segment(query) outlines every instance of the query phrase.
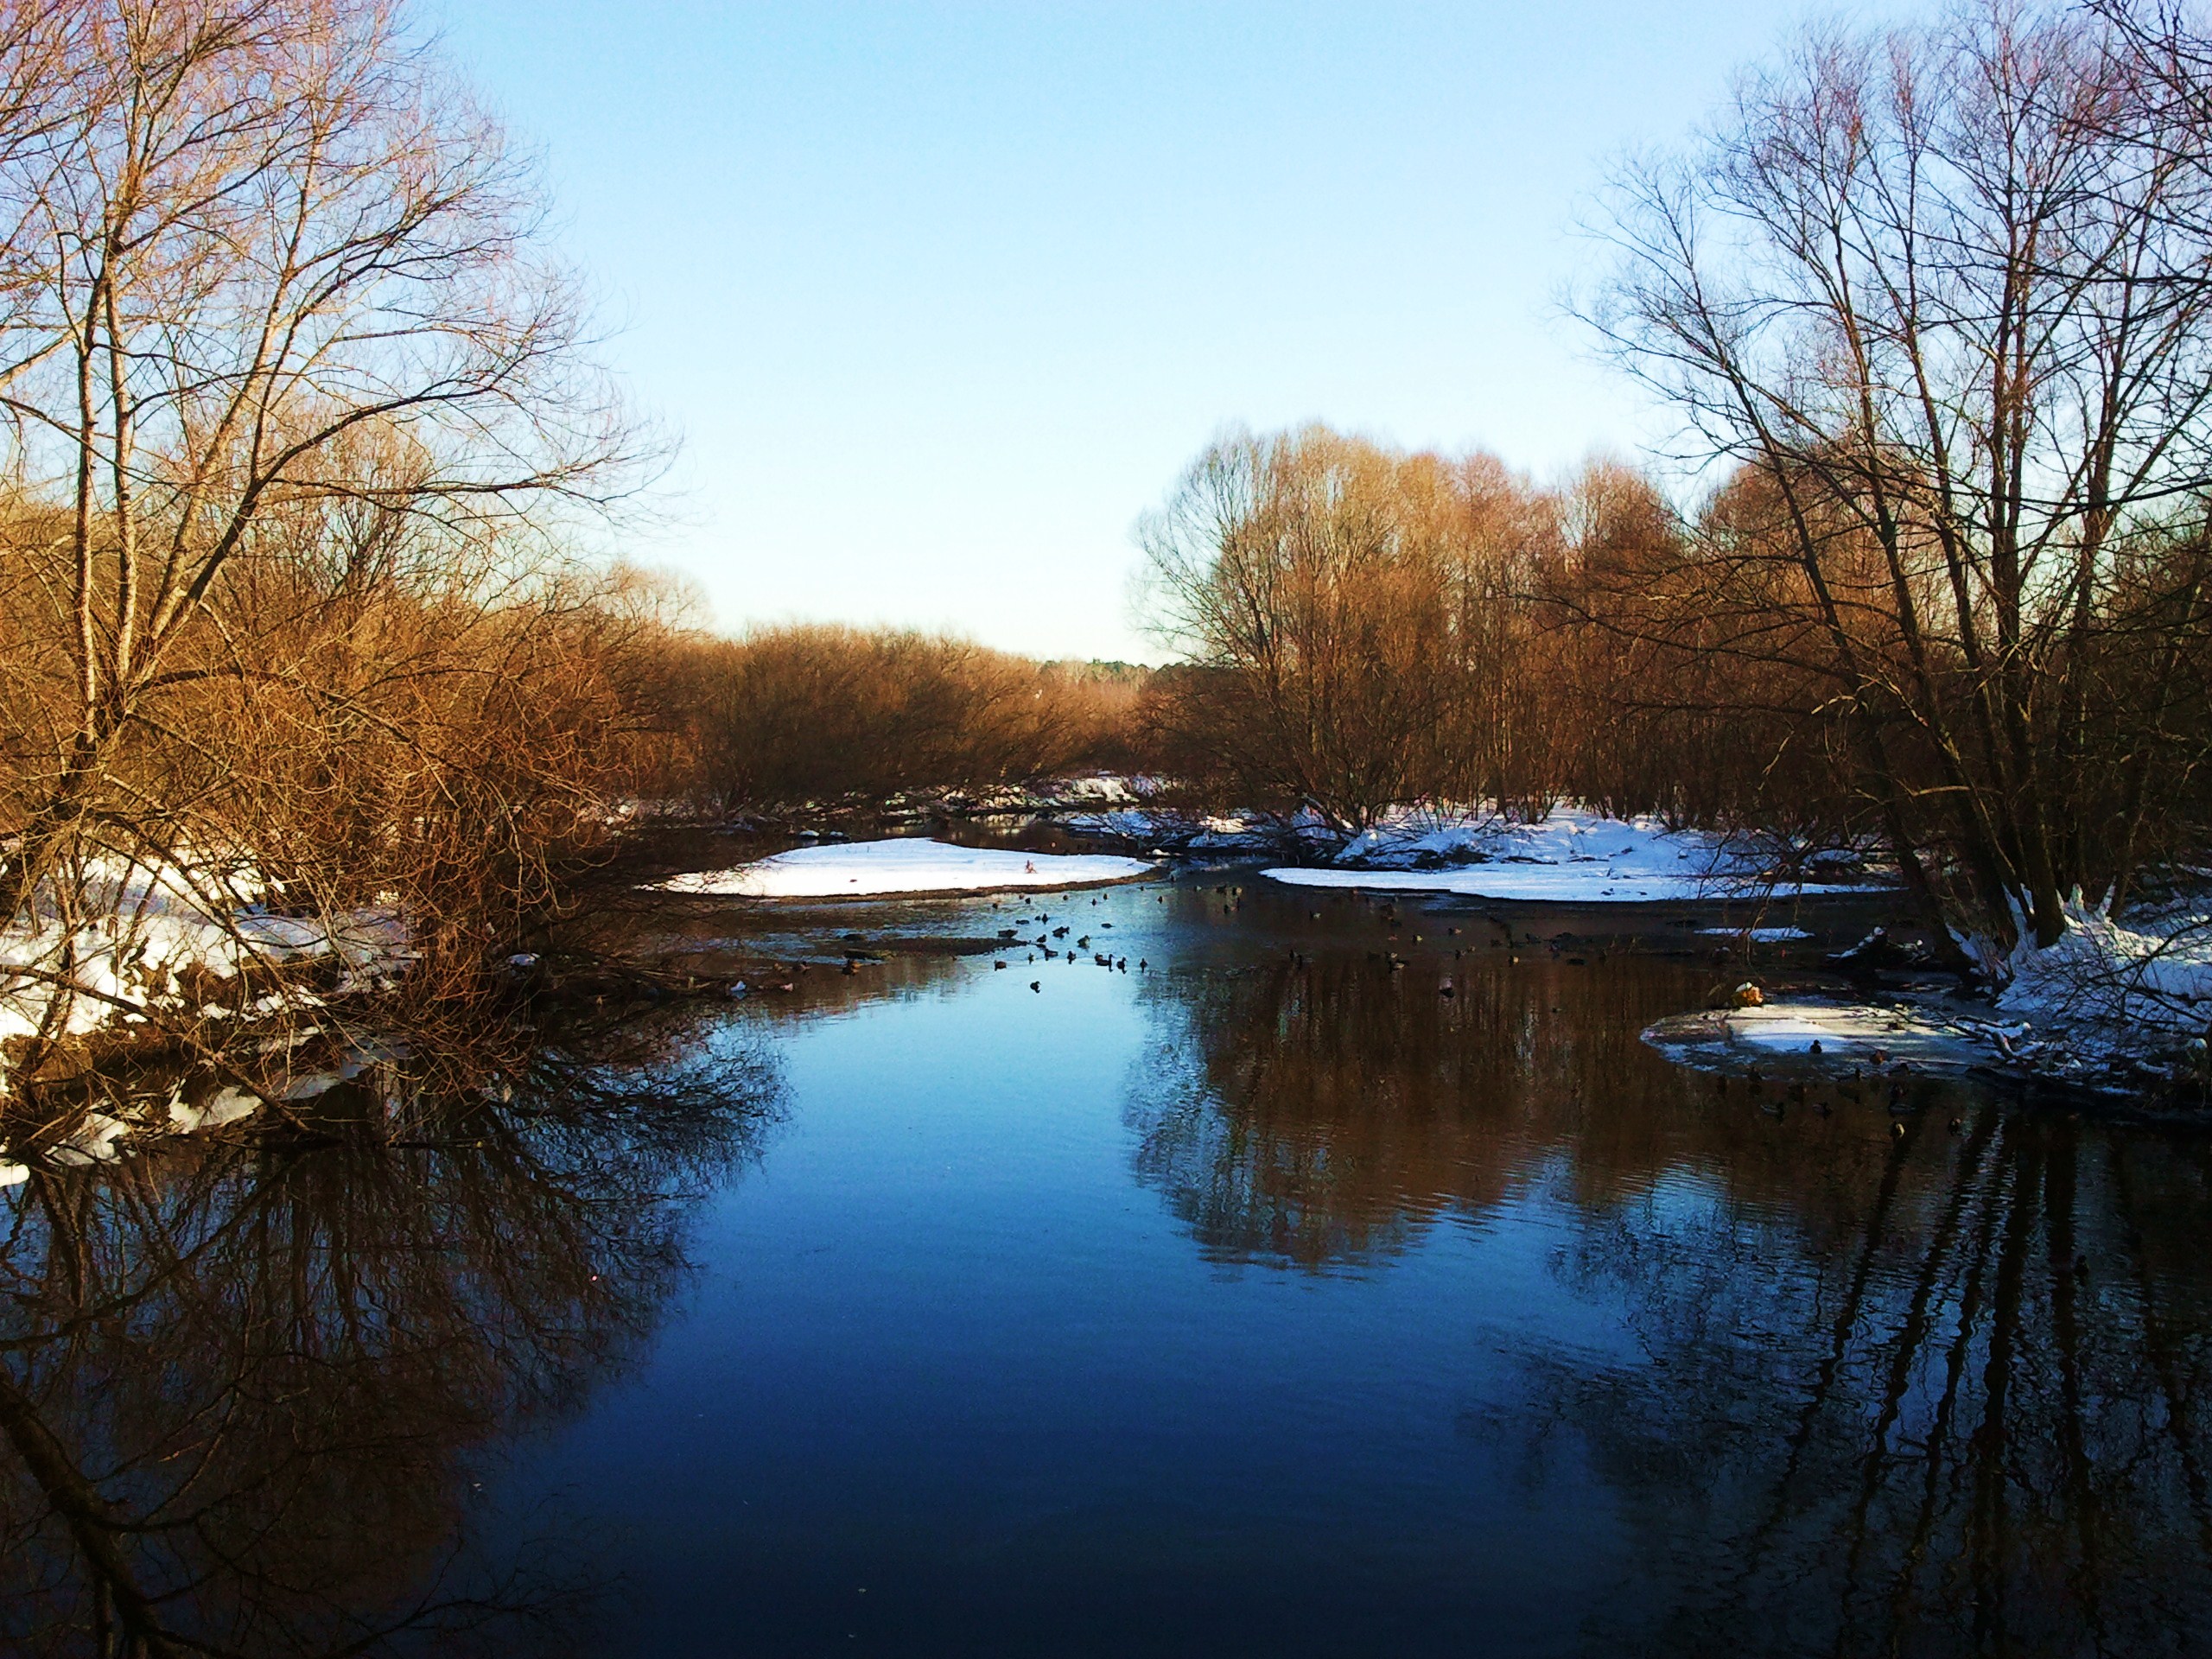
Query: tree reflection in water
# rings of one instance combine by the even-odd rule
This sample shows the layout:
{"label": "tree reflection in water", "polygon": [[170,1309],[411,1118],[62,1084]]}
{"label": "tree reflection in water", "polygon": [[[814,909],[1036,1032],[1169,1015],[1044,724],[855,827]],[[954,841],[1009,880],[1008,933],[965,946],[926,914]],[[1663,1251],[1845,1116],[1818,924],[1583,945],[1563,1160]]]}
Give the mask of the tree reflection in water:
{"label": "tree reflection in water", "polygon": [[1225,1261],[1272,1261],[1316,1270],[1364,1262],[1401,1249],[1445,1211],[1478,1215],[1545,1173],[1546,1157],[1572,1133],[1605,1153],[1568,1172],[1602,1198],[1622,1169],[1665,1161],[1678,1152],[1680,1082],[1650,1058],[1637,1035],[1650,1020],[1681,1007],[1688,976],[1667,971],[1630,976],[1545,964],[1523,970],[1470,967],[1444,998],[1434,970],[1339,956],[1256,968],[1162,975],[1145,992],[1156,1036],[1131,1090],[1127,1118],[1138,1140],[1138,1178],[1163,1193],[1211,1256]]}
{"label": "tree reflection in water", "polygon": [[1593,1651],[1903,1654],[2187,1651],[2212,1613],[2212,1453],[2199,1407],[2212,1365],[2212,1258],[2201,1245],[2212,1190],[2205,1136],[1948,1096],[1902,1119],[1833,1090],[1798,1103],[1670,1071],[1636,1044],[1641,1025],[1703,988],[1662,967],[1480,966],[1440,998],[1435,980],[1367,961],[1325,959],[1244,973],[1165,976],[1151,990],[1159,1040],[1131,1091],[1137,1166],[1215,1258],[1313,1270],[1371,1266],[1412,1245],[1444,1213],[1489,1217],[1503,1201],[1540,1192],[1566,1216],[1560,1290],[1614,1310],[1641,1358],[1623,1363],[1525,1341],[1506,1403],[1469,1413],[1468,1427],[1541,1477],[1566,1431],[1627,1521],[1637,1566],[1590,1625]]}
{"label": "tree reflection in water", "polygon": [[1675,1588],[1665,1647],[1750,1632],[1749,1651],[2145,1653],[2188,1650],[2212,1606],[2212,1452],[2197,1404],[2208,1374],[2208,1273],[2198,1245],[2208,1192],[2202,1147],[2149,1133],[1988,1110],[1955,1141],[1922,1119],[1866,1185],[1859,1229],[1818,1249],[1779,1212],[1751,1211],[1710,1192],[1657,1214],[1618,1213],[1586,1235],[1580,1269],[1616,1284],[1653,1366],[1606,1376],[1554,1368],[1537,1387],[1585,1425],[1592,1458],[1641,1522],[1651,1575]]}
{"label": "tree reflection in water", "polygon": [[478,1543],[479,1486],[500,1436],[570,1408],[650,1331],[680,1268],[690,1198],[747,1155],[778,1109],[779,1080],[759,1053],[667,1024],[587,1055],[543,1052],[504,1084],[433,1082],[380,1067],[325,1096],[287,1133],[167,1146],[105,1169],[41,1172],[8,1195],[0,1259],[0,1647],[54,1654],[352,1653],[557,1642],[588,1584],[526,1546],[499,1560]]}

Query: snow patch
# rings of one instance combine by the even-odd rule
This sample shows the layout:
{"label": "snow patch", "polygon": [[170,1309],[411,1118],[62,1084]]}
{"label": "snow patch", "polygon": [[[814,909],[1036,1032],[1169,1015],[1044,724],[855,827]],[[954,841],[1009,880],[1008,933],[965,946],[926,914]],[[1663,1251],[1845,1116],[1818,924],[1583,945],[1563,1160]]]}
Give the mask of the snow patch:
{"label": "snow patch", "polygon": [[658,885],[663,890],[689,893],[785,899],[982,891],[1001,888],[1046,887],[1119,882],[1147,874],[1154,868],[1144,861],[1118,856],[1052,855],[992,849],[965,848],[915,836],[801,848],[734,868],[679,875]]}
{"label": "snow patch", "polygon": [[1286,885],[1446,893],[1502,900],[1598,903],[1675,901],[1751,895],[1783,898],[1879,890],[1879,884],[1790,880],[1775,869],[1773,850],[1708,832],[1670,830],[1650,816],[1623,820],[1581,809],[1559,808],[1534,823],[1512,823],[1494,817],[1459,817],[1440,822],[1434,812],[1403,815],[1369,830],[1344,846],[1330,868],[1268,868],[1264,874]]}
{"label": "snow patch", "polygon": [[[395,907],[367,907],[331,918],[270,913],[264,906],[284,896],[236,863],[178,864],[153,868],[107,859],[90,868],[75,921],[60,915],[49,895],[41,895],[29,914],[0,928],[0,1042],[51,1028],[56,1034],[79,1035],[118,1020],[135,1022],[159,1014],[223,1016],[229,1009],[190,1006],[181,976],[195,972],[229,981],[250,965],[283,966],[333,959],[340,966],[337,994],[390,985],[413,959],[407,922]],[[273,993],[277,1008],[320,1005],[321,1000],[304,992]]]}
{"label": "snow patch", "polygon": [[118,1143],[130,1128],[124,1121],[97,1112],[88,1114],[84,1122],[65,1141],[50,1150],[48,1155],[52,1162],[63,1166],[82,1166],[95,1163],[113,1161],[122,1154]]}
{"label": "snow patch", "polygon": [[1060,820],[1063,829],[1075,836],[1114,840],[1179,855],[1198,855],[1282,853],[1299,848],[1323,855],[1338,848],[1342,838],[1310,809],[1287,816],[1240,808],[1219,814],[1148,806],[1123,806],[1111,810],[1069,814]]}
{"label": "snow patch", "polygon": [[263,1103],[258,1096],[232,1086],[223,1087],[203,1105],[195,1107],[181,1099],[172,1101],[169,1109],[169,1125],[179,1134],[223,1126],[251,1115]]}
{"label": "snow patch", "polygon": [[2037,948],[2024,914],[2015,912],[2020,941],[2009,954],[1997,951],[1985,939],[1967,938],[1961,943],[2000,987],[1995,1003],[1999,1014],[2032,1026],[2035,1040],[2020,1044],[2019,1055],[2048,1074],[2078,1078],[2096,1071],[2140,1065],[2168,1072],[2200,1065],[2203,1041],[2212,1020],[2212,918],[2197,910],[2170,913],[2133,929],[2113,920],[2106,906],[2085,905],[2078,893],[2064,906],[2065,931],[2053,945]]}

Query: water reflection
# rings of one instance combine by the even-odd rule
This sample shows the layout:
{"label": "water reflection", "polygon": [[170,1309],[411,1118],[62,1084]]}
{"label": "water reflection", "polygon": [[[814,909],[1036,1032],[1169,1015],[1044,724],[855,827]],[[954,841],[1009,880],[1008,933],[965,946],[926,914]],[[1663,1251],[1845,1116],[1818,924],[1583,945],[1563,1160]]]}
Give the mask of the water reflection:
{"label": "water reflection", "polygon": [[351,1653],[553,1642],[590,1584],[540,1549],[494,1553],[479,1544],[474,1495],[496,1437],[569,1411],[651,1331],[681,1268],[690,1197],[725,1177],[773,1113],[777,1080],[757,1056],[670,1022],[592,1054],[539,1052],[522,1074],[461,1084],[448,1058],[435,1083],[385,1067],[325,1096],[291,1128],[253,1140],[174,1143],[109,1168],[40,1172],[8,1196],[0,1268],[0,1645],[29,1654]]}
{"label": "water reflection", "polygon": [[1359,1262],[1402,1249],[1443,1211],[1478,1217],[1525,1184],[1567,1135],[1581,1139],[1571,1177],[1593,1202],[1637,1182],[1678,1155],[1684,1126],[1674,1111],[1689,1085],[1643,1052],[1636,1034],[1656,1013],[1679,1005],[1692,976],[1656,968],[1631,976],[1557,964],[1443,960],[1395,968],[1382,956],[1342,953],[1284,958],[1241,970],[1183,971],[1147,982],[1145,997],[1159,1037],[1132,1084],[1126,1118],[1137,1138],[1137,1176],[1162,1192],[1211,1255],[1227,1261],[1276,1261],[1313,1269]]}
{"label": "water reflection", "polygon": [[1579,1269],[1614,1287],[1652,1366],[1611,1373],[1554,1368],[1531,1390],[1583,1425],[1592,1456],[1641,1522],[1651,1581],[1670,1609],[1654,1646],[1675,1650],[1728,1635],[1735,1650],[1768,1652],[2144,1652],[2180,1649],[2212,1606],[2212,1448],[2199,1404],[2212,1354],[2206,1317],[2212,1276],[2195,1241],[2209,1199],[2202,1143],[2046,1116],[1984,1112],[1952,1141],[1923,1119],[1900,1140],[1862,1194],[1856,1227],[1813,1239],[1794,1220],[1711,1198],[1615,1217],[1587,1235]]}
{"label": "water reflection", "polygon": [[1607,1310],[1626,1338],[1617,1361],[1555,1339],[1547,1308],[1526,1309],[1504,1394],[1466,1412],[1462,1432],[1494,1446],[1541,1494],[1568,1464],[1594,1471],[1628,1533],[1634,1565],[1591,1619],[1591,1651],[1905,1654],[2183,1651],[2212,1610],[2212,1450],[2201,1401],[2212,1376],[2212,1262],[2201,1243],[2212,1196],[2212,1151],[2203,1135],[2022,1109],[1958,1091],[1923,1090],[1899,1113],[1821,1085],[1751,1091],[1663,1066],[1636,1040],[1649,1019],[1684,1004],[1694,979],[1656,964],[1390,964],[1350,953],[1164,976],[1147,988],[1154,1041],[1129,1087],[1135,1166],[1213,1259],[1311,1271],[1376,1271],[1452,1217],[1476,1228],[1517,1224],[1503,1211],[1526,1198],[1556,1212],[1550,1275],[1561,1303]]}

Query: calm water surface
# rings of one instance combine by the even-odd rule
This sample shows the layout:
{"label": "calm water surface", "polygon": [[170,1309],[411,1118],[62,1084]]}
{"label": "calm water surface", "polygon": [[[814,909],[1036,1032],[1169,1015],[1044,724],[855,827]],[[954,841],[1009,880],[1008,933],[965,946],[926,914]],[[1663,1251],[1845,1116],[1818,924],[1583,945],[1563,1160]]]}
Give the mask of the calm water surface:
{"label": "calm water surface", "polygon": [[[255,1568],[217,1598],[195,1520],[149,1574],[200,1586],[168,1605],[271,1650],[308,1650],[436,1603],[422,1644],[445,1651],[482,1606],[561,1616],[486,1626],[508,1643],[568,1640],[597,1654],[2134,1653],[2196,1650],[2212,1602],[2212,1452],[2199,1406],[2212,1357],[2207,1137],[1924,1086],[1906,1101],[1717,1081],[1671,1067],[1637,1034],[1742,975],[1665,906],[1623,926],[1591,912],[1376,906],[1205,884],[779,915],[773,943],[980,938],[1039,914],[1093,942],[1074,962],[906,950],[849,976],[827,965],[705,1020],[682,1015],[626,1070],[549,1079],[544,1112],[406,1166],[353,1153],[142,1170],[73,1199],[116,1294],[154,1283],[102,1328],[53,1287],[88,1249],[19,1225],[10,1390],[87,1473],[102,1515],[197,1515],[161,1448],[194,1448],[202,1490],[247,1492],[219,1561]],[[22,1567],[22,1637],[75,1652],[63,1619],[88,1618],[86,1520],[19,1471],[10,1524],[44,1552]],[[247,1282],[148,1263],[181,1193],[162,1248],[213,1230]],[[211,1412],[251,1440],[278,1414],[284,1451],[217,1442]],[[693,931],[760,939],[760,919],[702,912]],[[171,1335],[191,1312],[263,1336]],[[1806,925],[1847,939],[1866,919],[1855,911]],[[298,1247],[288,1269],[263,1265],[271,1234]]]}

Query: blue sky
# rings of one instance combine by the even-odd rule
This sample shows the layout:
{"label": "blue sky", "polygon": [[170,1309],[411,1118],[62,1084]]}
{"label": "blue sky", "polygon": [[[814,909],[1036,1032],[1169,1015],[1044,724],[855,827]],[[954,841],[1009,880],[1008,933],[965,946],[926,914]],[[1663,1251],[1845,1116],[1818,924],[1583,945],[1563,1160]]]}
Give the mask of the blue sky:
{"label": "blue sky", "polygon": [[1602,448],[1633,454],[1659,422],[1556,310],[1557,294],[1594,256],[1573,219],[1624,147],[1678,139],[1715,106],[1733,66],[1768,50],[1788,16],[1769,3],[1462,3],[654,4],[550,0],[444,0],[434,12],[453,57],[546,163],[567,251],[597,280],[620,331],[609,349],[640,405],[682,434],[671,520],[632,552],[696,580],[725,627],[797,616],[951,628],[1003,647],[1048,655],[1158,658],[1129,615],[1134,522],[1218,428],[1322,420],[1411,446],[1480,447],[1544,475]]}

